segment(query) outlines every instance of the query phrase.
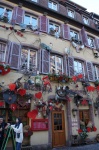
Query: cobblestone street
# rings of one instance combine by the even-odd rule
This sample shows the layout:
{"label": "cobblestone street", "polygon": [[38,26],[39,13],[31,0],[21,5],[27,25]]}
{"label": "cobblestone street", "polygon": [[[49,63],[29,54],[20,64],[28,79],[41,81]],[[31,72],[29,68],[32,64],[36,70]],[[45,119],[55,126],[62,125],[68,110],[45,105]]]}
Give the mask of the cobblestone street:
{"label": "cobblestone street", "polygon": [[67,148],[68,147],[58,148],[54,148],[51,150],[99,150],[99,144],[90,144],[92,145],[87,145],[75,147],[69,147]]}

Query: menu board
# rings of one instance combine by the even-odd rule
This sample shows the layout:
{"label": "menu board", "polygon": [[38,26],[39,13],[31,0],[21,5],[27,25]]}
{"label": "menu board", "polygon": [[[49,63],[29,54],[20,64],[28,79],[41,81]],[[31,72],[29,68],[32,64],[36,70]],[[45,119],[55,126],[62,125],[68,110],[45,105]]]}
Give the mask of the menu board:
{"label": "menu board", "polygon": [[33,119],[35,120],[31,120],[31,129],[34,131],[41,131],[48,130],[48,119]]}

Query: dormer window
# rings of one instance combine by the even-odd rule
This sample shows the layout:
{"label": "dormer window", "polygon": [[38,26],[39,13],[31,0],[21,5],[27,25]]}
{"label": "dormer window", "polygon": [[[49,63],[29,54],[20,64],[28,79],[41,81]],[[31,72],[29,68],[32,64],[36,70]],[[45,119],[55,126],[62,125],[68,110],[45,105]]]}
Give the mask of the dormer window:
{"label": "dormer window", "polygon": [[57,3],[54,2],[54,1],[50,1],[49,0],[48,5],[49,8],[54,10],[57,11]]}
{"label": "dormer window", "polygon": [[95,46],[94,42],[94,38],[93,38],[89,36],[88,37],[88,43],[89,47],[94,48]]}
{"label": "dormer window", "polygon": [[68,9],[68,16],[74,18],[74,11],[71,11],[73,10]]}
{"label": "dormer window", "polygon": [[83,20],[84,24],[90,25],[89,24],[88,18],[83,16]]}

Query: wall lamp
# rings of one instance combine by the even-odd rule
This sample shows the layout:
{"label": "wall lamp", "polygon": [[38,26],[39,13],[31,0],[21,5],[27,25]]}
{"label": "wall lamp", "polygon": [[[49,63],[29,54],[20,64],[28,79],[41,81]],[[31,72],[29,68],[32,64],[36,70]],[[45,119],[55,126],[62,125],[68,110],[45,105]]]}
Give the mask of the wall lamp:
{"label": "wall lamp", "polygon": [[73,108],[72,111],[72,115],[75,117],[77,114],[77,109]]}

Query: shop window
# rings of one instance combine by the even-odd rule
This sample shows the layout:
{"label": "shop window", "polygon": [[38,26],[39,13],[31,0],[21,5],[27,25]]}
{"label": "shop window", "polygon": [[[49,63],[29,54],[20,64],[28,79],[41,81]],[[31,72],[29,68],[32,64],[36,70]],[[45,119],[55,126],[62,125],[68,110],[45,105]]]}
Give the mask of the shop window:
{"label": "shop window", "polygon": [[93,38],[89,36],[88,37],[88,45],[92,48],[96,47],[95,46],[94,42],[94,38]]}
{"label": "shop window", "polygon": [[49,22],[49,34],[53,35],[58,38],[60,34],[60,26],[59,25],[52,22]]}
{"label": "shop window", "polygon": [[0,62],[5,62],[5,61],[6,57],[5,59],[6,55],[6,44],[2,42],[0,42]]}
{"label": "shop window", "polygon": [[68,11],[68,16],[72,18],[74,18],[74,11],[70,10],[69,8]]}
{"label": "shop window", "polygon": [[31,25],[33,29],[37,29],[38,27],[38,18],[34,16],[28,15],[30,14],[25,14],[24,19],[24,24],[29,25]]}
{"label": "shop window", "polygon": [[9,8],[5,8],[7,7],[0,6],[0,18],[3,18],[4,17],[8,19],[7,22],[10,22],[11,20],[12,14],[12,10]]}
{"label": "shop window", "polygon": [[79,114],[80,122],[80,127],[81,129],[86,128],[87,128],[87,126],[90,120],[89,114],[89,110],[79,110]]}
{"label": "shop window", "polygon": [[77,75],[79,74],[83,74],[83,77],[85,73],[84,72],[84,63],[83,62],[78,60],[74,60],[74,74]]}
{"label": "shop window", "polygon": [[70,36],[71,40],[72,38],[78,41],[79,39],[79,33],[78,32],[74,30],[70,30]]}
{"label": "shop window", "polygon": [[53,73],[59,74],[63,72],[63,61],[62,57],[61,57],[54,55],[50,55],[50,72]]}
{"label": "shop window", "polygon": [[23,48],[21,54],[21,64],[22,68],[25,68],[30,70],[36,67],[37,65],[36,51],[29,49],[27,49]]}
{"label": "shop window", "polygon": [[94,66],[94,70],[95,80],[99,80],[99,66],[95,65]]}
{"label": "shop window", "polygon": [[53,2],[55,1],[50,1],[49,0],[48,5],[49,8],[55,10],[56,12],[58,8],[57,3]]}
{"label": "shop window", "polygon": [[89,21],[88,18],[83,16],[83,20],[84,24],[89,25]]}

